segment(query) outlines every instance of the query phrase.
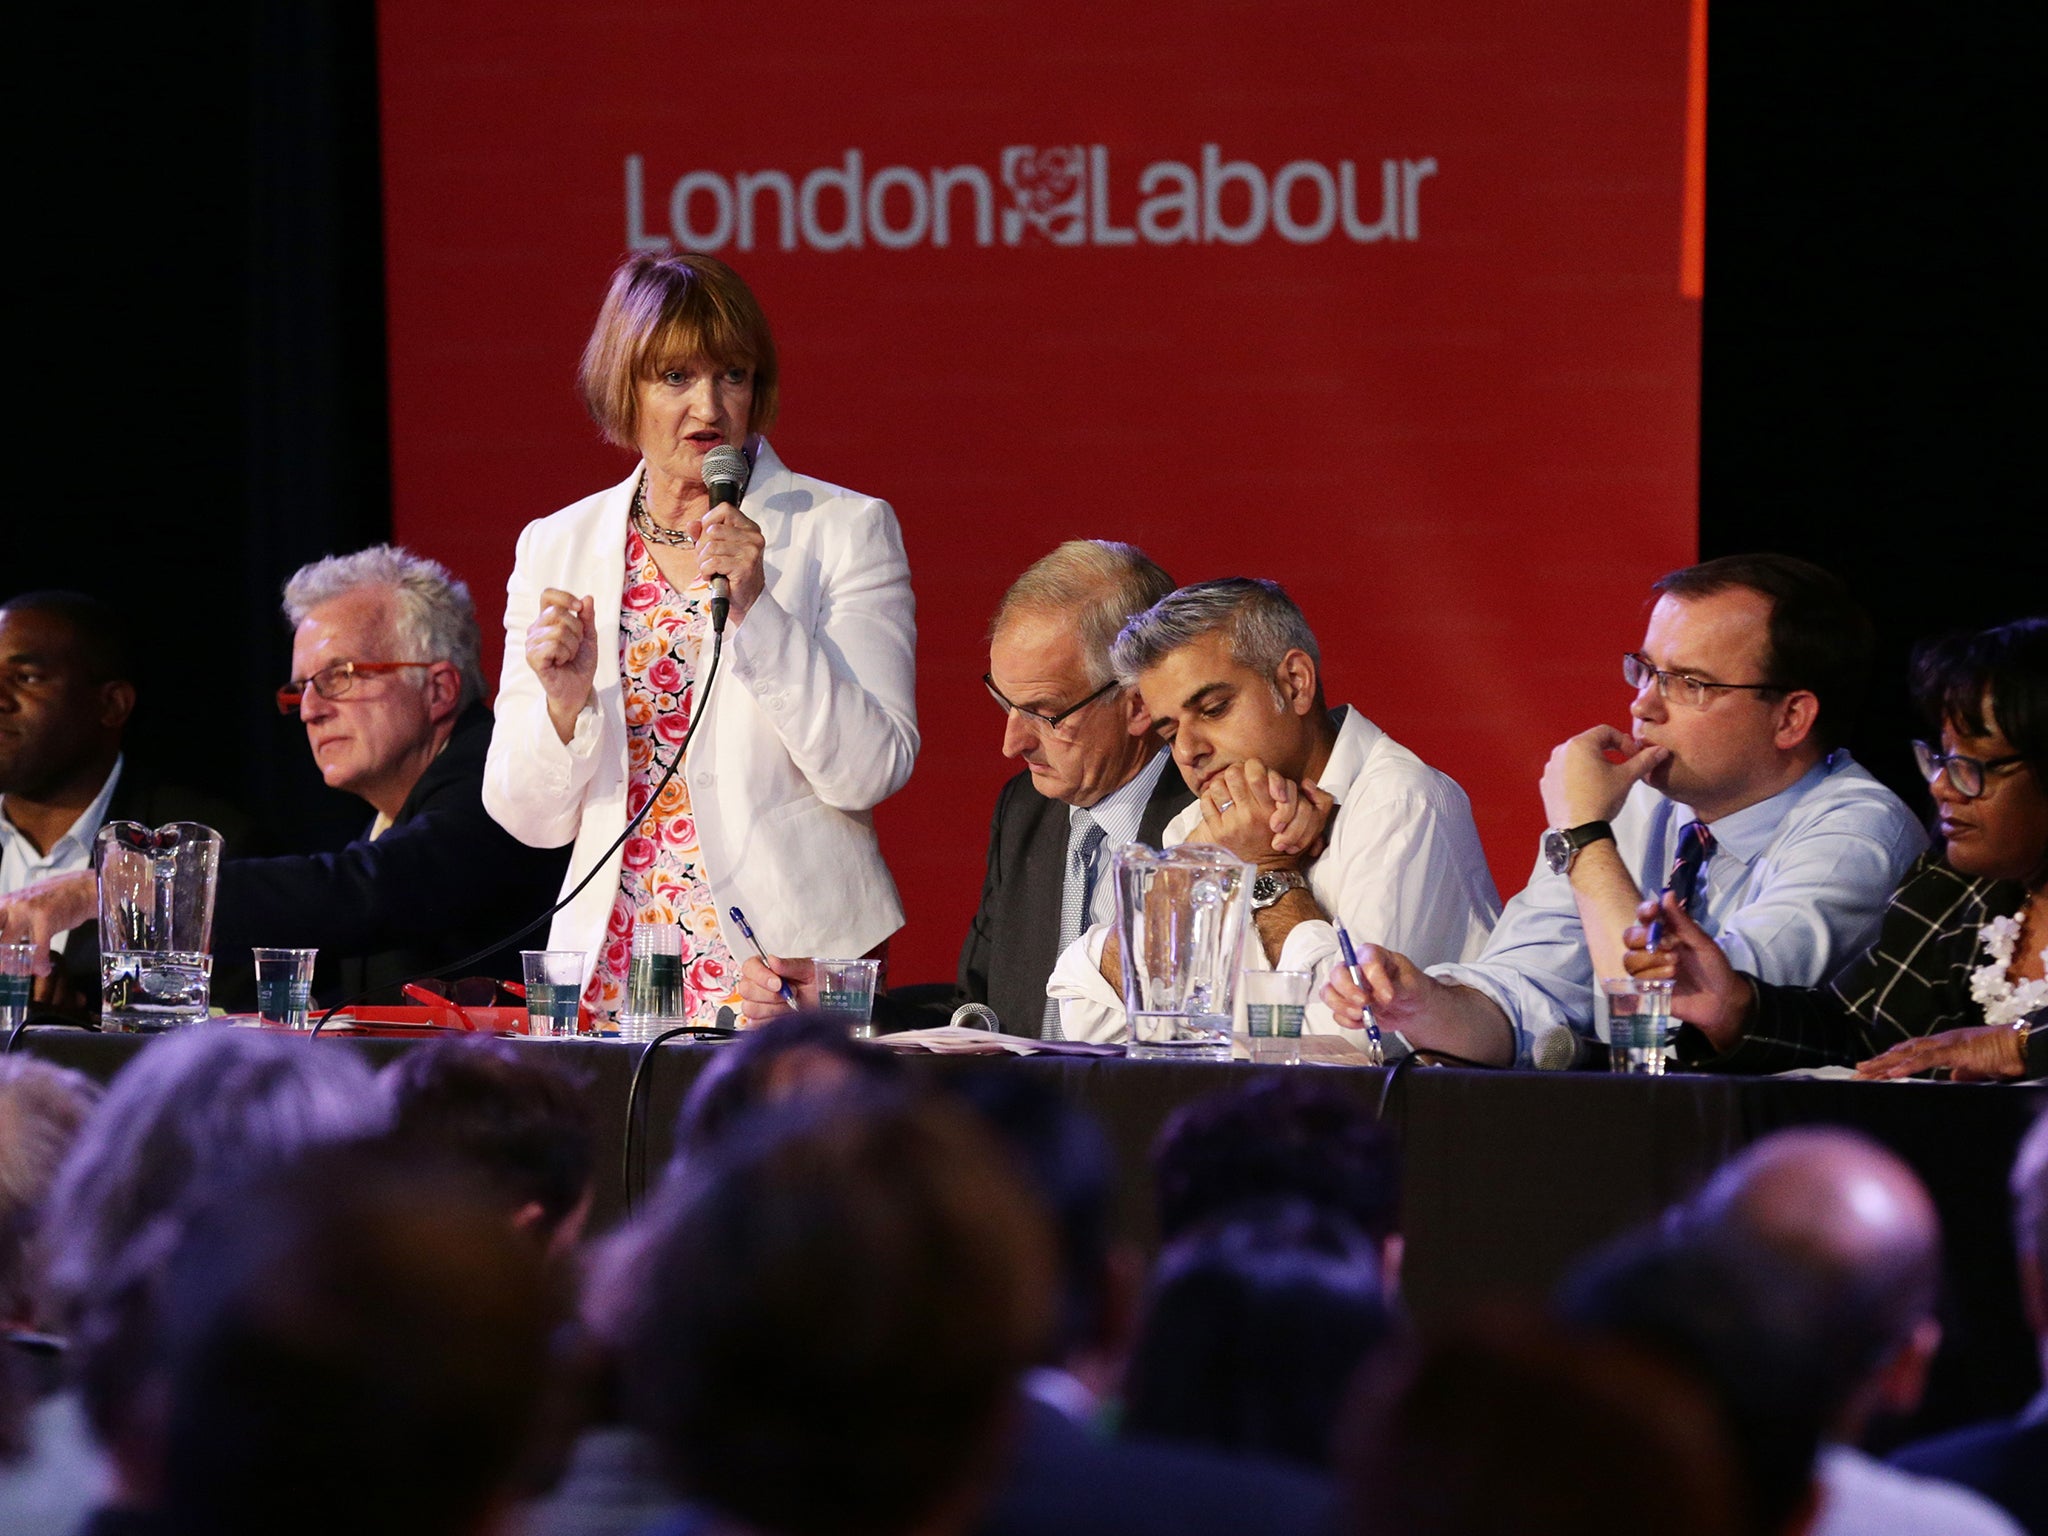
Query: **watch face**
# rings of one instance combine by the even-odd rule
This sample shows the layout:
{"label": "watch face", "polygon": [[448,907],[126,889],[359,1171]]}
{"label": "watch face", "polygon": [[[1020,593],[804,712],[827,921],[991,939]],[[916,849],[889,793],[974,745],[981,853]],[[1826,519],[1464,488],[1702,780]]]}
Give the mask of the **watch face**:
{"label": "watch face", "polygon": [[1542,840],[1542,852],[1548,867],[1552,873],[1562,874],[1568,870],[1573,852],[1572,842],[1562,830],[1553,828],[1545,831]]}

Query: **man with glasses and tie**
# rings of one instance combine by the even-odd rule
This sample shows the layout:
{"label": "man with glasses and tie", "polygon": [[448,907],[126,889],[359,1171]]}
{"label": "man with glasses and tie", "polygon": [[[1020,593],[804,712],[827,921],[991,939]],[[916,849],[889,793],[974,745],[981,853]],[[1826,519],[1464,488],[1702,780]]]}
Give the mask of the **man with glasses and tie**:
{"label": "man with glasses and tie", "polygon": [[[1622,658],[1622,678],[1634,692],[1628,733],[1604,724],[1578,734],[1555,749],[1540,780],[1548,827],[1530,884],[1508,904],[1483,954],[1471,964],[1422,967],[1391,949],[1360,952],[1364,990],[1338,975],[1328,997],[1340,1020],[1356,1019],[1369,999],[1381,1029],[1422,1050],[1488,1064],[1528,1063],[1537,1032],[1558,1023],[1591,1032],[1595,978],[1623,976],[1624,935],[1645,895],[1670,888],[1739,969],[1769,982],[1810,987],[1830,976],[1874,938],[1886,900],[1927,842],[1911,811],[1841,749],[1862,688],[1871,646],[1869,623],[1841,582],[1816,566],[1784,555],[1758,554],[1714,559],[1662,577],[1642,647]],[[1711,1056],[1689,1031],[1680,1052]]]}
{"label": "man with glasses and tie", "polygon": [[1109,663],[1109,647],[1123,624],[1174,589],[1172,579],[1136,547],[1109,541],[1079,540],[1065,543],[1027,569],[1004,595],[990,628],[990,669],[983,683],[1004,718],[1002,753],[1025,767],[1002,788],[992,817],[983,894],[959,959],[959,997],[991,1006],[1010,1033],[1059,1038],[1057,1007],[1047,1000],[1047,982],[1059,952],[1086,928],[1107,921],[1115,908],[1109,856],[1123,842],[1159,843],[1167,823],[1191,801],[1192,793],[1172,766],[1136,691],[1119,685]]}
{"label": "man with glasses and tie", "polygon": [[[230,845],[219,875],[212,938],[215,953],[227,967],[242,963],[251,945],[314,947],[321,951],[316,994],[334,999],[366,989],[384,989],[454,961],[551,906],[567,861],[566,849],[529,849],[501,829],[482,808],[481,781],[493,721],[484,693],[479,634],[468,590],[440,565],[391,546],[378,546],[304,566],[285,586],[284,611],[294,630],[292,680],[276,695],[279,709],[300,719],[324,782],[366,801],[376,814],[364,834],[337,852],[272,858],[238,858]],[[0,905],[0,933],[43,940],[96,916],[96,879],[90,869],[31,885]],[[472,967],[479,976],[518,977],[520,965],[515,945]]]}

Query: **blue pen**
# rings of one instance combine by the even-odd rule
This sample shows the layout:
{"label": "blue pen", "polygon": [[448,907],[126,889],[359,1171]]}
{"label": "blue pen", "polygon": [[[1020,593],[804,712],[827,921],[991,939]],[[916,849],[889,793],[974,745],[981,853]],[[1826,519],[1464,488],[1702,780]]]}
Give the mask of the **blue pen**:
{"label": "blue pen", "polygon": [[[1347,930],[1340,923],[1336,929],[1342,956],[1352,978],[1362,991],[1366,990],[1359,964],[1353,944]],[[1384,1050],[1382,1037],[1369,1003],[1364,1007],[1364,1024],[1376,1061],[1384,1061]]]}
{"label": "blue pen", "polygon": [[[769,959],[740,908],[735,905],[729,908],[730,915],[766,967]],[[786,978],[778,978],[781,997],[794,1009],[797,1005],[795,997]],[[772,973],[774,967],[768,966]]]}

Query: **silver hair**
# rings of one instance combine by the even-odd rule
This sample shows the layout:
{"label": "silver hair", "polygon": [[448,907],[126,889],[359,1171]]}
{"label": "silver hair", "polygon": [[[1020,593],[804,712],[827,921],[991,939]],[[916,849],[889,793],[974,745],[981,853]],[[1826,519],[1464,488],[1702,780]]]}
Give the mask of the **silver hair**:
{"label": "silver hair", "polygon": [[1107,540],[1071,540],[1062,544],[1028,568],[1003,595],[989,629],[991,639],[1020,614],[1051,614],[1075,626],[1080,634],[1091,681],[1098,686],[1112,678],[1110,648],[1123,624],[1173,590],[1172,578],[1136,546]]}
{"label": "silver hair", "polygon": [[404,654],[381,659],[404,661],[449,661],[462,676],[458,712],[484,696],[486,687],[481,661],[481,637],[469,589],[440,563],[386,543],[345,555],[331,556],[302,567],[285,584],[282,608],[295,629],[313,608],[360,589],[376,588],[391,591],[395,600],[394,642]]}
{"label": "silver hair", "polygon": [[48,1294],[56,1321],[69,1324],[128,1244],[153,1225],[182,1212],[196,1196],[286,1160],[309,1147],[380,1131],[388,1115],[369,1068],[355,1052],[321,1049],[301,1039],[202,1025],[165,1036],[147,1046],[117,1077],[60,1168],[47,1208]]}
{"label": "silver hair", "polygon": [[1232,659],[1260,675],[1278,692],[1273,681],[1285,656],[1292,650],[1303,650],[1317,667],[1319,694],[1321,666],[1318,643],[1299,608],[1276,581],[1239,577],[1199,583],[1177,589],[1125,624],[1110,650],[1115,673],[1126,686],[1134,686],[1138,675],[1171,653],[1219,629],[1228,628]]}

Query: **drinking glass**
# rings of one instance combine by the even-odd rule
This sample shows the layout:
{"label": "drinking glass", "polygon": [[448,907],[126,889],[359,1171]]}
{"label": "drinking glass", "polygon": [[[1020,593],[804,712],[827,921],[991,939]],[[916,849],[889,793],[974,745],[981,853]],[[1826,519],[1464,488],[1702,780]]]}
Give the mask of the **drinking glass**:
{"label": "drinking glass", "polygon": [[1301,1034],[1313,976],[1308,971],[1244,968],[1240,974],[1240,986],[1252,1061],[1261,1063],[1299,1065],[1301,1058]]}
{"label": "drinking glass", "polygon": [[521,951],[531,1038],[571,1038],[578,1033],[578,1012],[586,955],[583,951]]}
{"label": "drinking glass", "polygon": [[317,950],[312,948],[257,947],[252,950],[255,962],[258,1013],[264,1023],[294,1030],[309,1029],[310,986]]}
{"label": "drinking glass", "polygon": [[853,1039],[873,1038],[872,1012],[880,962],[872,958],[849,959],[819,958],[815,962],[820,1012],[844,1020]]}
{"label": "drinking glass", "polygon": [[11,1034],[25,1019],[30,1001],[34,978],[33,965],[36,947],[32,941],[0,941],[0,1034]]}
{"label": "drinking glass", "polygon": [[1675,1047],[1677,1024],[1671,1013],[1673,980],[1626,977],[1601,979],[1599,986],[1600,1017],[1596,1019],[1596,1032],[1604,1034],[1610,1049],[1610,1069],[1618,1073],[1665,1075]]}

